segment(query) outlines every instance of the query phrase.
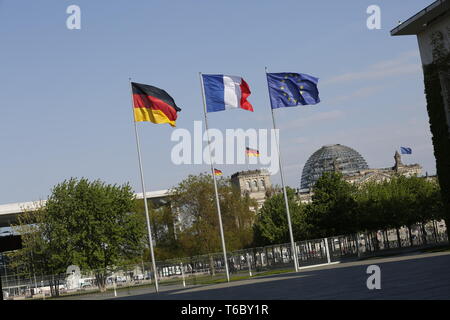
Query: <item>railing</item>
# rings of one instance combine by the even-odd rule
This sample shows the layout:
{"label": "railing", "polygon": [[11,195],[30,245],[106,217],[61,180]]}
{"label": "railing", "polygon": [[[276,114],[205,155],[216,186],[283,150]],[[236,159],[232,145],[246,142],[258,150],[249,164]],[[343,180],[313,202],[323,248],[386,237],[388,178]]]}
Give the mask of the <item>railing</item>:
{"label": "railing", "polygon": [[[392,234],[386,238],[384,232],[372,233],[360,233],[351,235],[301,241],[295,243],[300,268],[337,262],[411,248],[428,247],[448,243],[447,234],[443,232],[437,233],[428,232],[426,238],[419,234],[409,240],[409,232],[403,229],[400,241],[401,249],[397,238],[393,239]],[[1,269],[4,299],[19,298],[47,298],[51,296],[50,284],[59,280],[59,295],[74,294],[83,294],[89,292],[99,292],[95,278],[95,271],[84,271],[79,275],[31,275],[7,274]],[[205,284],[225,281],[225,270],[223,256],[220,252],[214,254],[161,261],[157,261],[158,280],[161,285],[176,285],[181,286]],[[230,272],[233,279],[263,274],[268,274],[282,270],[293,270],[293,257],[290,243],[246,249],[227,253]],[[151,264],[143,262],[137,265],[116,267],[105,272],[108,276],[106,280],[106,295],[117,296],[117,292],[124,289],[146,286],[153,286],[154,277]]]}

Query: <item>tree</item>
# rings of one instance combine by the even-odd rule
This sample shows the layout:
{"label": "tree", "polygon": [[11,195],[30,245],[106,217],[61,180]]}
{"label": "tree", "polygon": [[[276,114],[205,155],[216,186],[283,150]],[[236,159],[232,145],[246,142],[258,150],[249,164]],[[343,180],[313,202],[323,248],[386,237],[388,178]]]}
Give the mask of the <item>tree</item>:
{"label": "tree", "polygon": [[389,223],[387,222],[390,218],[387,206],[386,205],[386,198],[387,200],[389,191],[386,186],[386,182],[381,182],[371,181],[359,187],[356,193],[356,202],[357,202],[355,218],[358,226],[357,230],[367,232],[370,236],[375,247],[378,247],[378,239],[375,233],[379,230],[383,230],[386,234]]}
{"label": "tree", "polygon": [[313,189],[312,203],[307,207],[306,212],[305,221],[310,227],[310,235],[313,237],[326,237],[352,233],[357,231],[359,226],[355,218],[357,204],[355,199],[355,195],[357,190],[355,186],[345,181],[341,173],[337,172],[326,172],[317,181]]}
{"label": "tree", "polygon": [[255,219],[255,212],[249,208],[257,208],[257,204],[256,201],[251,199],[247,194],[241,195],[239,188],[231,186],[228,181],[223,181],[227,184],[221,188],[220,204],[223,215],[224,224],[227,231],[230,232],[231,236],[227,238],[227,245],[234,250],[245,248],[251,246],[253,239],[252,226]]}
{"label": "tree", "polygon": [[414,221],[418,222],[419,218],[415,206],[417,203],[415,197],[414,189],[411,188],[411,178],[407,178],[403,176],[398,176],[393,178],[385,184],[388,190],[388,196],[385,202],[385,206],[387,207],[388,219],[385,220],[388,227],[396,229],[398,245],[401,247],[400,228],[407,225],[410,226]]}
{"label": "tree", "polygon": [[[176,235],[176,220],[175,213],[169,204],[164,205],[160,207],[155,207],[152,202],[148,201],[148,205],[149,213],[153,236],[155,243],[154,242],[155,250],[155,256],[160,260],[172,259],[181,255],[181,247]],[[136,200],[138,211],[144,218],[145,216],[144,201],[140,199]],[[145,248],[143,258],[146,262],[150,260],[150,253],[148,248]]]}
{"label": "tree", "polygon": [[[198,175],[191,175],[177,185],[172,190],[171,202],[179,217],[180,227],[178,238],[184,254],[192,256],[194,255],[209,254],[221,251],[221,244],[219,226],[213,181],[211,176],[207,174],[202,174]],[[228,179],[217,179],[220,206],[227,250],[234,250],[243,248],[247,246],[252,242],[251,233],[251,226],[254,219],[254,214],[249,208],[252,206],[256,207],[256,203],[247,196],[241,196],[240,192],[232,187]]]}
{"label": "tree", "polygon": [[[64,267],[57,256],[52,254],[50,250],[50,241],[44,237],[44,230],[45,208],[36,203],[37,210],[33,211],[25,209],[24,213],[18,216],[18,224],[11,226],[15,232],[21,235],[23,249],[8,253],[10,260],[10,266],[14,269],[18,270],[19,268],[27,275],[59,274]],[[51,295],[59,295],[59,278],[54,279],[53,276],[50,280]]]}
{"label": "tree", "polygon": [[423,224],[433,219],[440,219],[443,215],[443,205],[440,196],[438,184],[419,177],[413,177],[395,176],[390,181],[376,182],[371,182],[364,185],[357,191],[358,213],[357,215],[360,222],[360,230],[365,230],[371,232],[393,228],[397,229],[397,241],[401,246],[399,228],[403,226],[407,226],[409,233],[409,238],[412,239],[411,226],[417,223],[422,223],[422,234],[425,235]]}
{"label": "tree", "polygon": [[[63,273],[69,265],[75,264],[94,273],[99,289],[105,292],[108,273],[113,267],[130,258],[142,252],[145,226],[142,216],[135,213],[135,204],[133,192],[128,184],[120,186],[114,185],[108,185],[98,180],[91,182],[84,178],[80,179],[71,178],[55,186],[44,207],[36,213],[38,223],[33,226],[27,227],[22,221],[21,228],[30,228],[24,241],[25,254],[29,251],[33,252],[34,259],[38,259],[47,266],[45,270],[55,274]],[[54,294],[59,295],[56,287]]]}
{"label": "tree", "polygon": [[[283,193],[276,193],[266,200],[262,208],[258,213],[256,221],[253,227],[254,235],[254,244],[258,246],[263,246],[267,245],[285,243],[290,242],[290,240],[285,202]],[[306,238],[306,227],[303,221],[302,213],[303,213],[302,205],[297,201],[294,190],[288,187],[287,189],[288,202],[294,238],[296,240],[300,240]]]}
{"label": "tree", "polygon": [[414,223],[420,223],[422,234],[422,239],[423,243],[427,243],[425,224],[431,220],[443,218],[443,205],[438,184],[434,182],[425,180],[425,179],[417,177],[411,177],[409,178],[403,178],[405,184],[408,189],[408,193],[411,195],[411,208],[407,219],[408,227]]}

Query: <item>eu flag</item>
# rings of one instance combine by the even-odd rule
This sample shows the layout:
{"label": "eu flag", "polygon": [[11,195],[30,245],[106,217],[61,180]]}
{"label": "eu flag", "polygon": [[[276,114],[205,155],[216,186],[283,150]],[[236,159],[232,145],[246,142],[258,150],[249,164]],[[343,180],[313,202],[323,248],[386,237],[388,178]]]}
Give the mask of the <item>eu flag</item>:
{"label": "eu flag", "polygon": [[401,147],[401,153],[404,154],[412,154],[412,149],[409,147]]}
{"label": "eu flag", "polygon": [[310,75],[298,73],[267,73],[267,78],[272,109],[302,105],[313,105],[320,102],[319,93],[317,86],[319,79]]}

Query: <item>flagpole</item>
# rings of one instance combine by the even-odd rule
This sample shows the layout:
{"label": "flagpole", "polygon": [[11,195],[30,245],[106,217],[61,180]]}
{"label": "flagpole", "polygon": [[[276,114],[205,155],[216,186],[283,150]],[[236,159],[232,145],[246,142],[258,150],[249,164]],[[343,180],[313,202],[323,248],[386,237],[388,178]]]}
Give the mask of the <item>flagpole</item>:
{"label": "flagpole", "polygon": [[211,153],[210,139],[209,135],[207,117],[206,104],[202,74],[203,73],[199,72],[200,81],[202,93],[203,104],[204,108],[203,107],[205,121],[205,125],[208,142],[208,146],[210,158],[211,172],[213,177],[215,193],[217,210],[219,222],[220,233],[224,259],[225,267],[226,272],[227,282],[230,282],[230,278],[227,258],[225,241],[223,228],[221,212],[219,200],[217,184],[216,177],[214,171],[212,158]]}
{"label": "flagpole", "polygon": [[[280,147],[278,143],[279,135],[277,135],[277,139],[275,139],[278,155],[279,165],[281,180],[285,203],[287,215],[288,224],[292,250],[293,254],[295,271],[298,272],[299,270],[297,253],[294,240],[292,228],[290,212],[288,203],[288,199],[284,181],[281,156]],[[270,98],[270,92],[268,80],[267,75],[267,66],[265,69],[269,93],[269,99],[271,102],[271,113],[272,117],[273,127],[276,133],[277,133],[274,113],[271,99]]]}
{"label": "flagpole", "polygon": [[247,152],[247,148],[246,150],[247,164],[247,171],[250,171],[250,166],[249,168],[250,162],[250,157],[248,153]]}
{"label": "flagpole", "polygon": [[[150,221],[148,209],[148,205],[146,195],[145,184],[143,170],[141,155],[140,146],[139,134],[138,133],[137,124],[133,116],[136,141],[140,172],[142,190],[143,194],[144,205],[146,217],[147,229],[149,241],[152,264],[154,272],[155,286],[156,292],[159,293],[158,278],[153,246],[151,226]],[[133,93],[131,79],[130,77],[129,79],[131,94],[131,100],[132,104],[131,105],[133,109],[133,113],[134,115],[134,104]]]}

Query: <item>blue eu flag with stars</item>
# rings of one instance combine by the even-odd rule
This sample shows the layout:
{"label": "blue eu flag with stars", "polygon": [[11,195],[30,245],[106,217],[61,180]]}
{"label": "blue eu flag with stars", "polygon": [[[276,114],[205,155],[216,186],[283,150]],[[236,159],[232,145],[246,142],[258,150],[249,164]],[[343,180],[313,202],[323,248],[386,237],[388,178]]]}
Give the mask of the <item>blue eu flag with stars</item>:
{"label": "blue eu flag with stars", "polygon": [[302,105],[313,105],[320,102],[319,93],[317,86],[319,79],[310,75],[298,73],[267,73],[267,78],[272,109]]}

